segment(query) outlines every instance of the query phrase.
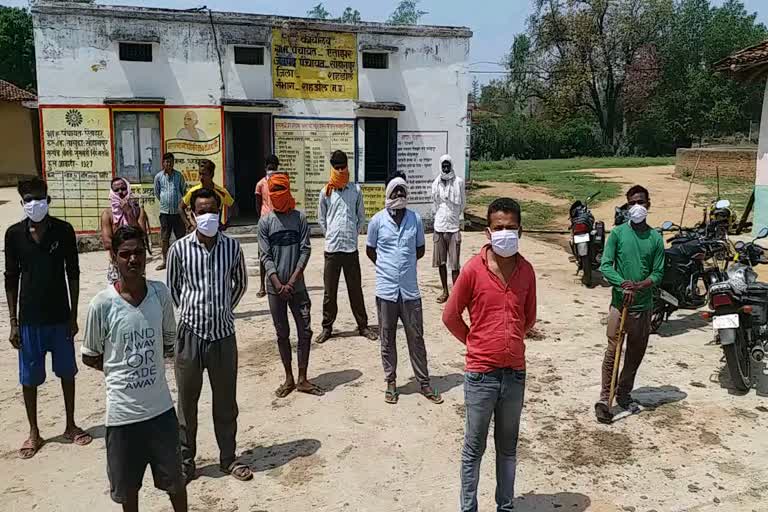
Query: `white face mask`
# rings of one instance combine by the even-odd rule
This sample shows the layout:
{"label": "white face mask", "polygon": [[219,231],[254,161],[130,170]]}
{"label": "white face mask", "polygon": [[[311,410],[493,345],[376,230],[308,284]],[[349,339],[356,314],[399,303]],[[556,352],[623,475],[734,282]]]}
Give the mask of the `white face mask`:
{"label": "white face mask", "polygon": [[637,204],[632,206],[629,210],[629,214],[631,222],[635,224],[639,224],[645,221],[648,213],[647,208],[641,205]]}
{"label": "white face mask", "polygon": [[519,236],[517,230],[503,230],[491,232],[491,243],[494,253],[499,256],[505,258],[511,257],[518,253],[519,245]]}
{"label": "white face mask", "polygon": [[387,199],[385,203],[385,207],[389,210],[397,210],[406,208],[408,203],[407,201],[407,197],[399,197],[392,199]]}
{"label": "white face mask", "polygon": [[40,222],[47,216],[49,207],[47,199],[43,199],[41,200],[34,200],[24,203],[23,206],[25,213],[30,220],[35,223]]}
{"label": "white face mask", "polygon": [[197,230],[203,235],[207,237],[211,237],[215,236],[219,229],[219,215],[215,213],[208,213],[206,214],[196,215],[195,219],[197,226]]}

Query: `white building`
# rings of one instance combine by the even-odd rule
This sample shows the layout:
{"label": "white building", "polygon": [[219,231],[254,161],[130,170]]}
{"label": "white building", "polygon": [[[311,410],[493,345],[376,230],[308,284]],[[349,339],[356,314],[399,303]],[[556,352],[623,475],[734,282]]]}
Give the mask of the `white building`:
{"label": "white building", "polygon": [[137,184],[147,208],[156,208],[150,187],[164,151],[175,153],[178,167],[191,183],[197,180],[197,161],[207,157],[217,165],[216,181],[225,184],[238,203],[240,221],[255,218],[254,187],[264,173],[264,158],[274,152],[292,177],[294,195],[311,220],[315,219],[318,193],[329,177],[329,153],[342,148],[351,156],[350,172],[363,187],[369,214],[383,207],[383,182],[395,170],[405,171],[411,185],[411,203],[429,219],[429,187],[438,170],[439,155],[451,153],[458,175],[468,174],[468,60],[471,31],[466,28],[385,25],[376,23],[346,24],[305,19],[247,14],[123,7],[40,1],[32,8],[33,15],[45,175],[54,198],[52,213],[67,219],[81,232],[97,231],[99,210],[107,205],[110,178],[122,175]]}

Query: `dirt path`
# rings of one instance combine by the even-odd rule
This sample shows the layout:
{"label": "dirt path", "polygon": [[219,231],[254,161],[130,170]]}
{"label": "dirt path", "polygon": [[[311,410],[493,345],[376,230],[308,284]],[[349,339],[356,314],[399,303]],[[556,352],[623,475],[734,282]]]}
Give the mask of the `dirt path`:
{"label": "dirt path", "polygon": [[[521,248],[538,270],[539,333],[527,343],[528,381],[520,444],[516,511],[531,512],[765,511],[768,492],[768,436],[768,413],[755,393],[741,397],[730,395],[719,377],[721,350],[709,344],[712,329],[690,314],[677,315],[652,341],[637,380],[637,398],[655,409],[608,427],[594,422],[592,408],[598,392],[608,289],[582,289],[564,250],[525,236]],[[255,481],[241,484],[219,473],[212,425],[210,392],[206,383],[200,403],[199,460],[204,475],[189,486],[191,510],[202,512],[456,511],[464,418],[462,382],[463,349],[440,324],[438,276],[430,267],[431,245],[419,267],[431,375],[447,403],[434,407],[417,394],[402,333],[399,337],[400,384],[405,386],[398,406],[386,406],[378,343],[346,336],[312,348],[310,374],[330,392],[323,398],[294,394],[281,401],[273,396],[282,374],[266,300],[256,298],[256,277],[237,311],[239,351],[239,449],[255,470]],[[104,447],[104,388],[102,375],[82,367],[78,379],[77,419],[98,438],[92,445],[83,448],[61,443],[63,408],[58,385],[52,377],[40,390],[40,427],[49,441],[32,461],[20,461],[15,453],[28,432],[17,377],[16,352],[5,342],[0,345],[0,464],[0,509],[12,511],[83,512],[118,510],[109,500]],[[102,288],[107,260],[99,253],[82,256],[81,326],[89,299]],[[322,241],[314,238],[312,262],[307,272],[315,331],[321,326]],[[493,510],[494,454],[492,438],[483,463],[480,490],[480,510]],[[165,496],[153,489],[148,471],[142,492],[142,511],[169,511]],[[375,323],[373,268],[368,261],[361,262],[368,311]],[[355,324],[341,290],[337,331],[352,331]],[[465,234],[464,257],[477,251],[484,239],[480,233]],[[245,245],[249,267],[255,268],[256,245]],[[7,333],[7,311],[0,311],[0,333]],[[163,277],[150,270],[150,278]]]}

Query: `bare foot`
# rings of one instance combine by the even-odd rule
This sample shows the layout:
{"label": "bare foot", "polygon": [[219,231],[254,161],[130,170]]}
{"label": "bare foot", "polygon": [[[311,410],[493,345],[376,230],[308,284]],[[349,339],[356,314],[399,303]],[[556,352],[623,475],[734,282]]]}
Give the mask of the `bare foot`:
{"label": "bare foot", "polygon": [[308,380],[305,380],[298,383],[296,390],[303,393],[310,394],[316,396],[323,396],[325,393],[321,388],[312,383]]}
{"label": "bare foot", "polygon": [[448,300],[449,296],[448,292],[445,292],[445,291],[437,298],[436,302],[439,304],[442,304],[446,302]]}

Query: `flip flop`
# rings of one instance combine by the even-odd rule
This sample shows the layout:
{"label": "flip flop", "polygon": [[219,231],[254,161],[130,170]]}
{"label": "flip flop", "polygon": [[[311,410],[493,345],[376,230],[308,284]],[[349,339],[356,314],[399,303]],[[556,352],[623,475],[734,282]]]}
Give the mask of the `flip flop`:
{"label": "flip flop", "polygon": [[311,386],[307,389],[302,389],[298,387],[295,390],[299,392],[315,396],[324,396],[326,391],[308,381],[306,382]]}
{"label": "flip flop", "polygon": [[233,462],[228,468],[224,469],[222,467],[222,471],[230,475],[234,478],[240,481],[248,481],[253,479],[253,473],[251,469],[246,465],[242,463],[238,462]]}
{"label": "flip flop", "polygon": [[275,395],[279,398],[285,398],[290,394],[296,389],[295,385],[289,386],[283,383],[275,390]]}
{"label": "flip flop", "polygon": [[18,453],[19,458],[26,460],[26,459],[30,459],[35,456],[38,451],[40,450],[44,443],[44,440],[39,437],[34,441],[30,438],[27,439],[19,450]]}
{"label": "flip flop", "polygon": [[389,404],[397,404],[399,400],[399,393],[396,389],[394,390],[387,389],[385,392],[385,402]]}
{"label": "flip flop", "polygon": [[446,294],[439,296],[436,300],[436,301],[438,304],[442,304],[446,302],[449,298],[449,295],[444,295]]}
{"label": "flip flop", "polygon": [[258,291],[256,295],[258,299],[259,298],[262,298],[266,296],[266,291],[260,291],[262,290]]}
{"label": "flip flop", "polygon": [[444,401],[437,390],[433,389],[429,392],[425,392],[422,388],[422,395],[427,399],[434,404],[442,404]]}
{"label": "flip flop", "polygon": [[93,440],[92,436],[80,428],[78,426],[74,431],[70,432],[65,432],[63,435],[64,439],[69,441],[78,446],[85,446],[91,443]]}

